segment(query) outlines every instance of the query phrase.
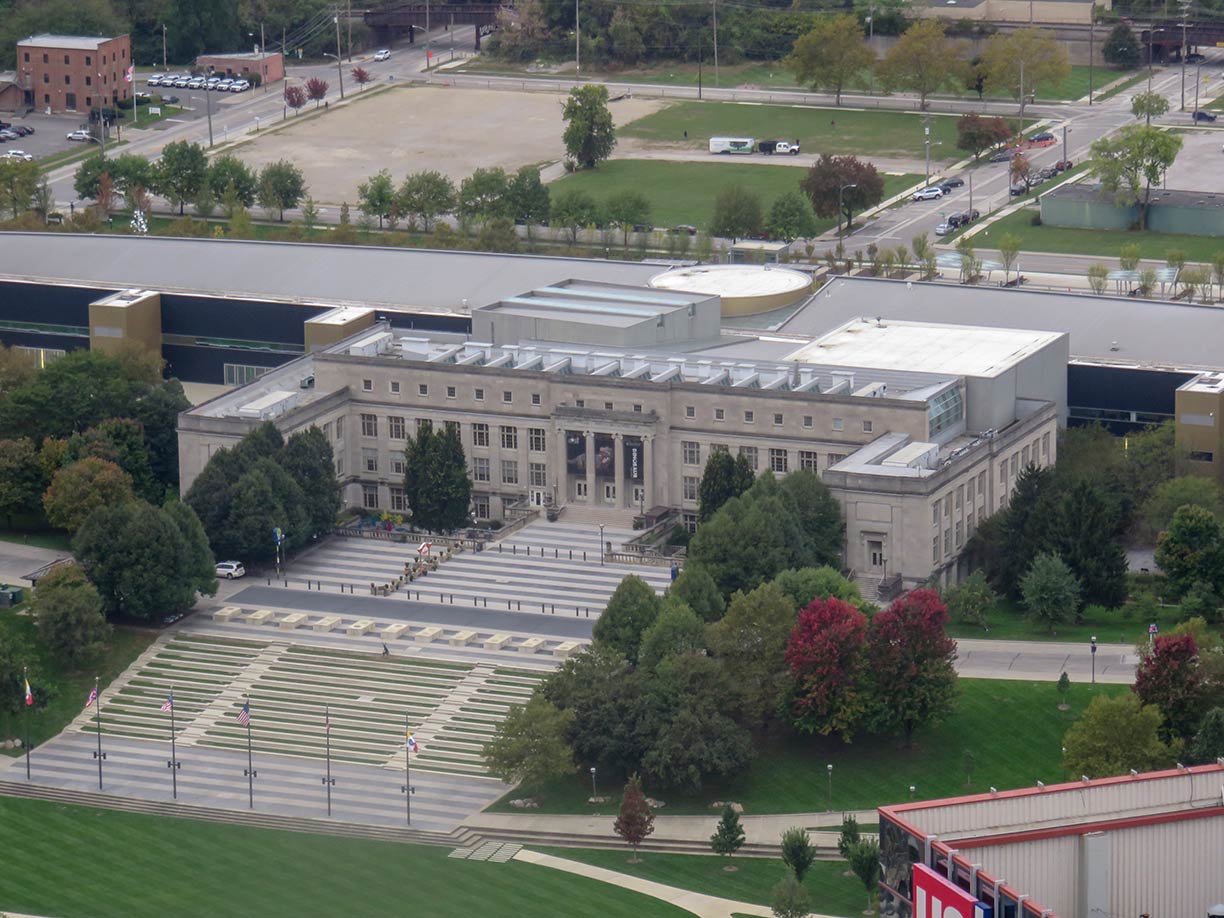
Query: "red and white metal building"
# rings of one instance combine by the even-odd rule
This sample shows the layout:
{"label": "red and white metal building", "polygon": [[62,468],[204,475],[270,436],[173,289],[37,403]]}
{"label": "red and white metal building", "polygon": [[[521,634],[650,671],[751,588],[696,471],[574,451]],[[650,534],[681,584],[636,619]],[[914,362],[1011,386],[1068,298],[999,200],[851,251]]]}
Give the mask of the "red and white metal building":
{"label": "red and white metal building", "polygon": [[[1224,759],[1215,764],[954,798],[880,807],[881,914],[901,918],[1043,918],[1200,918],[1221,913],[1224,900]],[[935,899],[928,890],[931,877],[915,865],[930,867],[947,894]],[[973,908],[951,905],[959,890],[967,894]]]}

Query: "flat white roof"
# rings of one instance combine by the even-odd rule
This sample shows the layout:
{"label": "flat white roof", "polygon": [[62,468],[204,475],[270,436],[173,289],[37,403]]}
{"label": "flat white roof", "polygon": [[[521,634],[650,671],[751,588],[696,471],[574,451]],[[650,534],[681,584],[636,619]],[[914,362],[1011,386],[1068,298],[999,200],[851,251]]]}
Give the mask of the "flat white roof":
{"label": "flat white roof", "polygon": [[1061,333],[1054,332],[858,318],[785,356],[785,360],[824,364],[906,370],[974,377],[996,376],[1059,338]]}
{"label": "flat white roof", "polygon": [[347,305],[341,306],[308,320],[309,323],[320,325],[341,325],[346,324],[357,318],[371,314],[375,311],[371,308],[358,306]]}
{"label": "flat white roof", "polygon": [[1224,391],[1224,373],[1205,373],[1180,386],[1179,391],[1195,392],[1213,394],[1219,394]]}
{"label": "flat white roof", "polygon": [[652,277],[649,282],[651,287],[662,289],[728,297],[749,297],[770,296],[790,292],[799,293],[810,288],[811,279],[802,272],[774,266],[738,265],[698,265],[670,270]]}
{"label": "flat white roof", "polygon": [[58,49],[96,50],[102,44],[113,40],[120,36],[103,37],[74,36],[50,34],[41,34],[18,41],[18,47],[36,47]]}

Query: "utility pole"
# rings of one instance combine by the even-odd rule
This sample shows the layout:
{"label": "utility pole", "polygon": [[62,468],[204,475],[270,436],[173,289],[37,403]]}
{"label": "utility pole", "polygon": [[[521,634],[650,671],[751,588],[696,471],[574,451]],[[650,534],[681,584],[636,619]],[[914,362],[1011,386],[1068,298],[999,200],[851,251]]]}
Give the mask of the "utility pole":
{"label": "utility pole", "polygon": [[[874,54],[874,47],[873,43],[874,31],[874,0],[871,0],[869,7],[869,15],[867,19],[869,30],[868,44]],[[869,69],[869,95],[874,94],[874,66]]]}
{"label": "utility pole", "polygon": [[163,70],[168,69],[166,47],[166,31],[167,27],[165,23],[163,23]]}
{"label": "utility pole", "polygon": [[1189,5],[1189,0],[1179,0],[1179,4],[1182,8],[1181,16],[1182,24],[1182,41],[1180,49],[1181,65],[1181,103],[1180,110],[1184,112],[1186,109],[1185,100],[1186,102],[1186,67],[1187,41],[1187,21]]}
{"label": "utility pole", "polygon": [[576,75],[580,75],[581,64],[580,47],[580,19],[579,0],[575,0],[575,34],[576,56]]}
{"label": "utility pole", "polygon": [[337,51],[336,55],[340,96],[341,100],[344,100],[343,73],[343,64],[342,49],[340,39],[340,32],[337,12],[335,16]]}
{"label": "utility pole", "polygon": [[1088,95],[1088,105],[1091,106],[1093,102],[1094,48],[1095,16],[1095,3],[1093,3],[1090,12],[1090,33],[1089,56]]}
{"label": "utility pole", "polygon": [[[262,20],[260,24],[261,30],[260,55],[261,55],[261,68],[263,71],[263,78],[261,81],[263,85],[263,89],[265,93],[268,91],[268,83],[266,69],[266,62],[265,57],[266,53],[265,34],[265,26]],[[282,73],[283,71],[283,60],[282,62]]]}
{"label": "utility pole", "polygon": [[[431,73],[432,61],[430,30],[430,12],[431,14],[430,0],[426,0],[426,67],[427,73]],[[430,75],[430,80],[433,78]]]}
{"label": "utility pole", "polygon": [[715,82],[716,88],[719,84],[718,42],[717,0],[712,0],[713,12],[713,56],[715,75]]}
{"label": "utility pole", "polygon": [[348,20],[347,27],[348,62],[352,64],[352,17],[351,0],[348,0],[347,13]]}

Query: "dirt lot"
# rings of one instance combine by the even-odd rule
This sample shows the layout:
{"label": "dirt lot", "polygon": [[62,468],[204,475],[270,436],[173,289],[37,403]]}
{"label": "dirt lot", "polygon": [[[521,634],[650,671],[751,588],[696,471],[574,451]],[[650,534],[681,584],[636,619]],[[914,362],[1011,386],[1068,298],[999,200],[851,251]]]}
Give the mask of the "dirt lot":
{"label": "dirt lot", "polygon": [[[456,184],[478,167],[502,167],[510,171],[527,164],[546,164],[564,158],[562,110],[563,94],[418,87],[399,87],[268,135],[238,148],[236,154],[254,168],[282,158],[292,159],[303,171],[311,194],[317,201],[337,205],[345,200],[355,205],[358,184],[381,169],[388,169],[397,185],[408,172],[431,169],[447,174]],[[617,125],[639,118],[659,109],[660,101],[625,99],[610,104]]]}

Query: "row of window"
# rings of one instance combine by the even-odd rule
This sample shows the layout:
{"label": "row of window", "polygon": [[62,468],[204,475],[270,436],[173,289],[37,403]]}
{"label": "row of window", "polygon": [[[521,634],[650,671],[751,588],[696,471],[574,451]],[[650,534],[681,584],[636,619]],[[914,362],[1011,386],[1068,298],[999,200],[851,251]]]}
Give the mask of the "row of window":
{"label": "row of window", "polygon": [[[379,487],[374,484],[362,484],[362,504],[364,509],[371,510],[379,510]],[[390,511],[395,512],[404,512],[408,510],[403,487],[391,486],[389,492]],[[488,496],[477,495],[472,498],[473,514],[476,519],[490,519],[490,501]]]}
{"label": "row of window", "polygon": [[[113,52],[110,56],[111,62],[118,61],[120,55],[123,59],[127,59],[127,49],[122,47],[119,57]],[[71,66],[70,54],[63,54],[63,61],[64,65]],[[24,63],[30,63],[30,51],[23,52],[23,59]],[[92,66],[92,55],[85,55],[85,66]],[[42,63],[49,64],[49,53],[43,53],[42,58]],[[106,64],[106,55],[102,54],[100,64]]]}
{"label": "row of window", "polygon": [[[787,473],[790,469],[789,450],[782,448],[768,448],[766,451],[768,462],[767,468],[774,473]],[[701,445],[694,441],[681,441],[682,464],[696,467],[702,465]],[[809,450],[798,450],[798,469],[814,472],[818,471],[818,452]],[[750,467],[755,471],[760,470],[760,448],[753,446],[739,446],[738,455],[745,457]],[[826,468],[844,459],[844,454],[829,453]],[[729,452],[729,447],[725,444],[711,444],[710,453]]]}
{"label": "row of window", "polygon": [[[517,450],[519,446],[519,428],[507,425],[498,425],[498,441],[502,449]],[[489,448],[491,441],[490,425],[486,423],[475,423],[471,425],[472,437],[472,446],[476,448]],[[527,428],[527,439],[529,451],[544,452],[547,448],[547,434],[544,428]],[[407,436],[407,419],[400,416],[387,416],[389,438],[396,440],[405,440]],[[377,415],[362,413],[360,419],[362,437],[378,438],[379,419]],[[418,432],[423,425],[432,423],[429,419],[417,418],[414,423]],[[445,421],[448,429],[459,429],[459,421]],[[337,436],[342,436],[338,418]]]}
{"label": "row of window", "polygon": [[943,530],[942,551],[941,555],[941,540],[938,530],[932,539],[932,564],[939,564],[941,560],[951,557],[954,551],[959,551],[967,538],[971,538],[975,530],[975,520],[980,517],[970,508],[964,521],[956,520],[954,528],[950,524]]}
{"label": "row of window", "polygon": [[[773,427],[785,427],[785,414],[780,412],[776,412],[771,414]],[[726,422],[726,410],[716,406],[713,410],[713,420],[717,423]],[[752,410],[743,410],[743,423],[751,425],[756,423],[756,412]],[[831,429],[836,432],[845,430],[844,418],[836,417],[831,419]],[[697,410],[695,406],[690,405],[685,407],[685,417],[690,420],[697,419]],[[814,425],[813,415],[804,415],[802,419],[802,425],[804,429],[812,429]],[[861,423],[863,433],[873,433],[873,421],[864,419]]]}
{"label": "row of window", "polygon": [[[473,390],[473,399],[478,402],[484,402],[486,398],[486,389],[476,386]],[[395,395],[401,394],[401,381],[392,379],[388,384],[389,393]],[[430,387],[428,383],[418,383],[418,397],[429,397]],[[514,393],[509,390],[503,390],[501,399],[503,404],[512,404],[514,400]],[[362,380],[362,391],[369,393],[374,391],[374,380],[366,378]],[[451,400],[458,398],[457,387],[449,385],[445,387],[446,398]],[[542,403],[541,394],[532,392],[530,398],[532,406],[540,406]]]}
{"label": "row of window", "polygon": [[[92,80],[92,75],[86,75],[84,79],[84,85],[88,87],[93,85]],[[71,74],[64,74],[64,85],[71,85]],[[50,74],[43,72],[43,80],[44,84],[50,84]],[[102,78],[103,85],[107,85],[108,81],[108,77],[103,74],[99,74]]]}

